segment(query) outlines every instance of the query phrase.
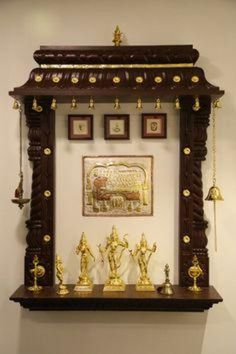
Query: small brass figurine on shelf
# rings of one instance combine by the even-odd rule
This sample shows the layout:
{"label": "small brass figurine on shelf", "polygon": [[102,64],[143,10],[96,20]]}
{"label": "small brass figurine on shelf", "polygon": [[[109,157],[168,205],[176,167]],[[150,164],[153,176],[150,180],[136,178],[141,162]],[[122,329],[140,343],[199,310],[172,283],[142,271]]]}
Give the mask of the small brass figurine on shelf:
{"label": "small brass figurine on shelf", "polygon": [[74,289],[74,291],[78,292],[79,291],[85,291],[89,292],[92,291],[93,285],[93,283],[88,274],[89,257],[90,258],[91,256],[95,262],[95,258],[87,242],[87,240],[84,232],[83,232],[78,246],[76,248],[76,253],[77,255],[81,254],[80,263],[80,274],[78,280]]}
{"label": "small brass figurine on shelf", "polygon": [[64,267],[61,259],[57,254],[55,263],[56,267],[56,276],[59,281],[59,282],[56,294],[57,293],[59,295],[65,295],[69,293],[69,291],[66,286],[66,285],[63,284]]}
{"label": "small brass figurine on shelf", "polygon": [[174,293],[173,287],[171,283],[169,278],[170,268],[168,264],[166,264],[164,269],[165,275],[165,281],[162,285],[162,286],[158,288],[158,291],[163,295],[173,295]]}
{"label": "small brass figurine on shelf", "polygon": [[131,256],[134,258],[138,255],[138,263],[140,270],[140,275],[138,281],[136,285],[136,291],[155,291],[155,288],[150,279],[148,275],[148,265],[151,257],[154,252],[156,252],[157,247],[155,242],[153,245],[151,249],[148,245],[144,234],[142,234],[140,243],[136,245],[134,252],[130,251]]}
{"label": "small brass figurine on shelf", "polygon": [[[125,284],[117,270],[121,267],[121,260],[124,250],[128,248],[128,242],[124,235],[122,242],[120,239],[117,230],[115,226],[112,227],[112,232],[107,238],[105,249],[102,249],[101,244],[98,246],[102,257],[102,261],[104,261],[104,255],[107,251],[107,256],[109,264],[109,277],[104,286],[103,291],[125,291]],[[118,251],[118,249],[120,246],[122,250]]]}
{"label": "small brass figurine on shelf", "polygon": [[203,275],[203,272],[200,266],[199,265],[198,259],[196,255],[194,255],[192,262],[193,266],[191,266],[188,270],[188,274],[193,280],[193,286],[189,286],[188,289],[193,292],[199,292],[202,290],[201,288],[197,286],[197,278],[202,275]]}
{"label": "small brass figurine on shelf", "polygon": [[39,265],[39,260],[37,255],[35,255],[33,261],[34,268],[30,269],[30,274],[31,272],[34,276],[34,282],[33,286],[29,286],[27,289],[30,291],[34,292],[38,292],[38,291],[42,290],[42,286],[39,286],[38,283],[38,278],[43,277],[45,273],[45,269],[43,266]]}
{"label": "small brass figurine on shelf", "polygon": [[113,34],[113,38],[112,43],[113,41],[115,47],[120,46],[120,45],[122,42],[122,34],[120,30],[118,25],[117,25],[115,30]]}

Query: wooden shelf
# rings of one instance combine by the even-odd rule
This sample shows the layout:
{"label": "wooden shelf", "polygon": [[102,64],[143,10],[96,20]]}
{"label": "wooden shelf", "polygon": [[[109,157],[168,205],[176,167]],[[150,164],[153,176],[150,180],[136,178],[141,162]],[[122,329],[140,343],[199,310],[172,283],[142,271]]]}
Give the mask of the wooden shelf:
{"label": "wooden shelf", "polygon": [[44,310],[48,311],[55,310],[59,311],[64,310],[95,311],[173,311],[202,312],[212,307],[212,305],[224,301],[212,286],[204,288],[199,294],[193,294],[185,288],[177,285],[174,286],[175,294],[172,296],[164,296],[156,292],[137,292],[134,285],[127,285],[125,292],[103,292],[103,285],[95,285],[92,293],[75,293],[73,290],[74,285],[68,285],[70,293],[64,296],[58,296],[56,293],[56,287],[46,287],[38,293],[34,294],[28,290],[24,285],[21,285],[10,298],[10,300],[20,303],[22,307],[32,310]]}

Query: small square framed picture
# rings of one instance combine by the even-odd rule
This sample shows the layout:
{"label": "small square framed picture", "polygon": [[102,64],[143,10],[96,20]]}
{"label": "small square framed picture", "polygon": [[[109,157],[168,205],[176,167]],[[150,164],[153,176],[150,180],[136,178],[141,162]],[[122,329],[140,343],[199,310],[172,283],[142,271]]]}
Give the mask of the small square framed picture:
{"label": "small square framed picture", "polygon": [[130,137],[130,126],[129,115],[124,114],[120,114],[120,115],[116,114],[112,115],[104,115],[104,138],[108,140],[111,139],[129,139]]}
{"label": "small square framed picture", "polygon": [[163,113],[154,113],[152,114],[142,114],[142,138],[166,138],[167,136],[167,114]]}
{"label": "small square framed picture", "polygon": [[68,139],[71,140],[92,140],[93,138],[93,115],[68,115]]}

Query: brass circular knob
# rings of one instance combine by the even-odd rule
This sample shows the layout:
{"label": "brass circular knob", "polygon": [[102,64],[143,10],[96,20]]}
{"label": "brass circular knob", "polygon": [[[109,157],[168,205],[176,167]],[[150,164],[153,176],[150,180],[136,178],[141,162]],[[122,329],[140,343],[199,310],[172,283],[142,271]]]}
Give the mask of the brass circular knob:
{"label": "brass circular knob", "polygon": [[48,198],[49,197],[51,196],[51,192],[49,190],[45,190],[44,192],[44,196]]}
{"label": "brass circular knob", "polygon": [[183,150],[183,151],[185,155],[189,155],[191,153],[191,149],[189,147],[185,147]]}
{"label": "brass circular knob", "polygon": [[183,190],[183,194],[185,197],[189,197],[190,195],[190,191],[188,189],[184,189],[186,190]]}
{"label": "brass circular knob", "polygon": [[181,77],[177,75],[176,74],[173,78],[173,80],[175,83],[179,83],[181,81]]}
{"label": "brass circular knob", "polygon": [[199,77],[197,76],[192,76],[191,79],[192,82],[195,83],[199,82]]}
{"label": "brass circular knob", "polygon": [[143,77],[139,76],[137,77],[135,78],[137,79],[135,79],[137,83],[142,83],[143,81]]}
{"label": "brass circular knob", "polygon": [[89,82],[92,83],[96,83],[96,77],[93,77],[93,76],[89,78]]}
{"label": "brass circular knob", "polygon": [[190,237],[188,235],[184,235],[183,238],[183,242],[187,244],[190,242]]}
{"label": "brass circular knob", "polygon": [[41,82],[43,78],[43,76],[41,75],[35,75],[35,78],[34,78],[36,82]]}
{"label": "brass circular knob", "polygon": [[48,243],[49,241],[50,243],[51,237],[50,235],[44,235],[43,240]]}
{"label": "brass circular knob", "polygon": [[48,156],[49,154],[50,156],[52,152],[50,148],[45,148],[44,150],[44,154]]}
{"label": "brass circular knob", "polygon": [[113,82],[116,83],[120,83],[121,79],[119,77],[115,76],[113,79]]}
{"label": "brass circular knob", "polygon": [[54,83],[58,83],[60,81],[60,77],[58,76],[54,76],[52,79],[52,80]]}
{"label": "brass circular knob", "polygon": [[162,81],[162,77],[158,76],[157,75],[154,79],[155,82],[157,83],[161,83]]}
{"label": "brass circular knob", "polygon": [[79,81],[80,80],[76,77],[73,77],[72,76],[71,81],[73,84],[77,84]]}

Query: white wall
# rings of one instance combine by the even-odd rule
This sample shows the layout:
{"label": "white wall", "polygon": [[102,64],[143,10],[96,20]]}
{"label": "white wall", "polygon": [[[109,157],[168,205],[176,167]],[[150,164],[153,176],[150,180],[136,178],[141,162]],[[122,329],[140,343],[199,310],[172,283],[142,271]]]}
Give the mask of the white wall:
{"label": "white wall", "polygon": [[[0,86],[1,178],[1,231],[0,282],[1,286],[0,303],[0,354],[62,354],[66,352],[86,354],[105,353],[154,353],[159,352],[183,354],[211,354],[216,353],[235,354],[234,338],[236,333],[235,278],[235,202],[236,144],[235,135],[236,123],[234,119],[236,107],[234,99],[236,93],[235,84],[235,56],[236,52],[235,29],[236,2],[232,0],[200,0],[196,2],[184,0],[116,1],[112,0],[88,1],[57,1],[1,0],[0,5],[0,40],[1,46],[0,69],[1,82]],[[28,216],[28,207],[21,211],[10,202],[17,180],[18,156],[18,124],[17,113],[11,110],[12,101],[6,93],[11,89],[24,83],[30,70],[35,66],[31,55],[40,44],[69,45],[104,45],[111,44],[112,31],[117,23],[125,34],[126,44],[192,44],[202,53],[198,64],[206,70],[208,80],[226,90],[223,102],[223,108],[218,115],[217,139],[218,183],[221,187],[225,200],[217,206],[219,249],[218,253],[214,253],[213,234],[210,226],[209,231],[209,250],[211,262],[211,282],[224,298],[224,302],[205,313],[196,314],[172,313],[66,313],[29,312],[8,301],[8,297],[23,280],[23,260],[25,244],[25,231],[24,222]],[[160,246],[157,267],[169,257],[171,265],[175,264],[173,253],[167,253],[167,243],[163,240],[166,230],[162,224],[157,233]],[[172,108],[165,107],[168,112],[168,121],[169,127],[173,124],[171,148],[176,147],[177,127],[171,119],[175,119]],[[117,222],[122,232],[131,231],[134,239],[138,233],[123,219]],[[204,165],[205,193],[210,183],[210,159]],[[57,128],[63,133],[63,121],[67,113],[64,106],[60,112]],[[30,188],[30,174],[28,164],[25,159],[26,195]],[[72,243],[77,241],[74,235],[67,246],[71,253],[66,259],[69,268],[73,250]],[[212,220],[212,205],[205,204],[206,217]],[[57,145],[62,153],[66,141],[62,135]],[[176,226],[176,217],[173,212],[172,231],[166,240],[170,240]],[[170,175],[165,181],[174,191],[175,185]],[[60,172],[60,162],[67,156],[63,154],[62,159],[58,161],[58,172]],[[57,223],[58,232],[64,232],[63,228]],[[59,194],[63,199],[63,192],[60,188]],[[209,133],[209,145],[212,139]],[[101,150],[103,142],[100,138]]]}

